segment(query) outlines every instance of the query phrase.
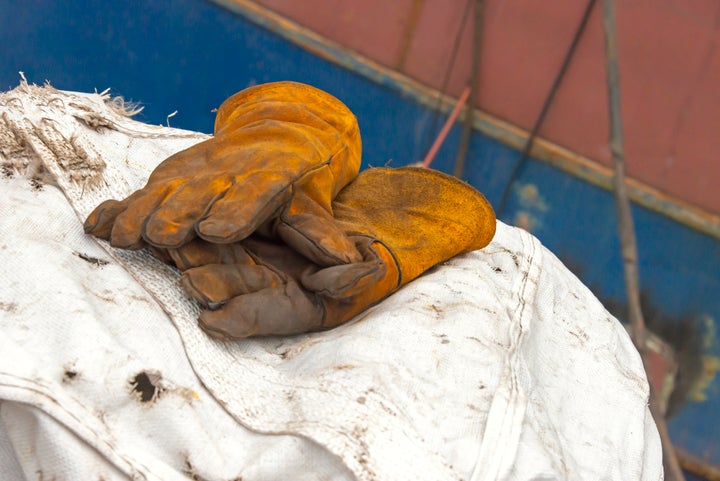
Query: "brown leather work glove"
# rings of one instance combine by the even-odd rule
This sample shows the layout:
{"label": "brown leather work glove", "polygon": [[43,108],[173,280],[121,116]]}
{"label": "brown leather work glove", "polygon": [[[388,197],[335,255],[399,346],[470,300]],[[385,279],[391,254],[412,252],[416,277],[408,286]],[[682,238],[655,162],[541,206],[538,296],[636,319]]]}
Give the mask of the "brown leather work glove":
{"label": "brown leather work glove", "polygon": [[229,245],[211,244],[198,239],[178,249],[163,250],[160,254],[168,256],[184,273],[181,282],[187,293],[208,308],[200,314],[199,324],[209,335],[225,339],[234,339],[260,335],[293,334],[336,327],[381,300],[434,265],[458,254],[485,247],[493,237],[496,224],[494,212],[484,197],[469,185],[449,175],[422,168],[407,167],[398,169],[380,168],[365,170],[337,196],[333,205],[337,225],[352,239],[362,256],[359,262],[323,268],[300,255],[285,244],[255,235],[240,243]]}
{"label": "brown leather work glove", "polygon": [[344,104],[329,94],[310,86],[292,82],[277,82],[248,88],[227,99],[217,113],[214,137],[173,155],[161,163],[150,176],[146,185],[122,201],[108,200],[99,205],[84,222],[85,232],[109,240],[113,246],[134,249],[142,248],[146,243],[158,247],[179,247],[197,236],[214,243],[232,243],[246,238],[261,225],[271,234],[283,239],[321,266],[360,261],[359,252],[332,220],[331,200],[358,174],[361,157],[361,141],[356,118]]}

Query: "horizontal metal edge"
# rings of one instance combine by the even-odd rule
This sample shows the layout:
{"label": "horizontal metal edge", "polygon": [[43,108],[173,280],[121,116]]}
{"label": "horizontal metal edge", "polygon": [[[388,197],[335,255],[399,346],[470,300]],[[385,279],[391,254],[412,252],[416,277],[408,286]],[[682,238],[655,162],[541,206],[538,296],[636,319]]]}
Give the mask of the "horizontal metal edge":
{"label": "horizontal metal edge", "polygon": [[[215,3],[282,37],[320,57],[397,91],[423,105],[433,109],[437,108],[448,114],[458,100],[448,96],[441,96],[440,92],[346,48],[272,11],[249,0],[211,0]],[[627,178],[628,194],[633,202],[670,218],[702,233],[720,239],[720,217],[703,209],[664,193],[642,182]],[[612,169],[542,138],[534,140],[531,156],[565,172],[603,189],[612,190]],[[473,127],[490,138],[521,151],[529,135],[527,131],[487,113],[474,110]],[[465,117],[465,111],[459,118]]]}

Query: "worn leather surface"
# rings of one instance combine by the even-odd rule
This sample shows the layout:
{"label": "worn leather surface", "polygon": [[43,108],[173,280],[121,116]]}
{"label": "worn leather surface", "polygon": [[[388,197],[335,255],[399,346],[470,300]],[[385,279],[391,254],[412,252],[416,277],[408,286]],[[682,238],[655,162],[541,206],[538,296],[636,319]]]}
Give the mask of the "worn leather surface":
{"label": "worn leather surface", "polygon": [[216,338],[233,339],[272,334],[295,334],[338,326],[381,300],[431,267],[456,255],[481,248],[489,243],[495,232],[496,220],[491,206],[477,190],[451,176],[428,169],[406,167],[397,169],[377,168],[364,171],[338,195],[333,204],[335,221],[354,243],[363,258],[359,262],[323,267],[305,258],[279,239],[267,239],[257,234],[241,244],[219,245],[198,239],[177,249],[168,249],[167,254],[184,273],[182,284],[188,294],[209,308],[200,315],[200,326]]}
{"label": "worn leather surface", "polygon": [[121,201],[111,199],[102,203],[88,216],[84,226],[87,233],[109,240],[113,246],[136,250],[148,244],[160,247],[179,247],[197,236],[216,243],[230,243],[245,239],[261,225],[271,221],[271,229],[318,263],[328,265],[359,260],[353,245],[331,221],[331,202],[337,192],[356,176],[360,165],[361,143],[357,120],[344,104],[327,93],[310,86],[293,82],[277,82],[251,87],[236,94],[221,104],[216,121],[214,137],[170,156],[154,169],[145,186]]}

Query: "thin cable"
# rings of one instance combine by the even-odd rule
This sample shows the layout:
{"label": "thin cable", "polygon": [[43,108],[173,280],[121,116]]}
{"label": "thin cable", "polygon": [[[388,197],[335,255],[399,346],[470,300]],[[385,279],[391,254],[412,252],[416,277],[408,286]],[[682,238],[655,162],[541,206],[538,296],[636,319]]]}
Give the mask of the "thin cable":
{"label": "thin cable", "polygon": [[559,71],[551,87],[538,117],[525,144],[520,158],[514,168],[504,189],[502,197],[497,209],[497,213],[500,214],[504,211],[508,200],[511,187],[528,159],[532,146],[543,123],[550,106],[573,57],[580,39],[586,28],[590,15],[597,0],[589,0],[578,27],[569,47]]}
{"label": "thin cable", "polygon": [[428,152],[431,146],[432,141],[436,136],[437,125],[439,118],[439,113],[442,105],[442,101],[445,96],[450,78],[455,62],[464,30],[466,24],[470,6],[472,5],[472,0],[467,0],[466,4],[454,43],[448,65],[446,69],[441,88],[434,111],[433,120],[430,130],[431,136],[430,134],[427,138],[426,146],[424,150]]}

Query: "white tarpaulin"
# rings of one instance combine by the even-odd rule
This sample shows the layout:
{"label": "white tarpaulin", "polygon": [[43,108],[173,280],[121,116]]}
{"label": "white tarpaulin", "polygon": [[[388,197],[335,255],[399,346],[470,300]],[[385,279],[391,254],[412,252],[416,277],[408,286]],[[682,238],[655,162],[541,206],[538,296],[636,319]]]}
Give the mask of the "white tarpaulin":
{"label": "white tarpaulin", "polygon": [[328,332],[225,343],[209,338],[195,325],[199,307],[185,296],[178,284],[179,273],[145,253],[117,250],[82,233],[82,219],[106,198],[122,198],[141,186],[155,165],[171,154],[207,137],[203,134],[146,125],[128,118],[106,96],[56,91],[24,84],[0,98],[0,479],[84,480],[88,479],[327,480],[654,480],[662,479],[660,440],[647,406],[648,386],[641,361],[624,329],[559,261],[529,233],[499,223],[496,238],[486,249],[455,258],[434,269],[347,324]]}

